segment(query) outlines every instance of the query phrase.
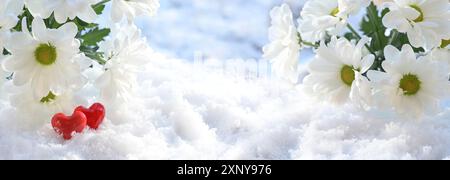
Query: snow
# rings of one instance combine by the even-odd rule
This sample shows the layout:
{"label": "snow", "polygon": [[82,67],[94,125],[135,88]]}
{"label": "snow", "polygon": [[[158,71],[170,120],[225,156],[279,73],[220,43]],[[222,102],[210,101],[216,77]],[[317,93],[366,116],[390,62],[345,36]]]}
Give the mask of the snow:
{"label": "snow", "polygon": [[[119,107],[107,107],[107,119],[98,131],[88,130],[69,141],[65,141],[58,137],[52,129],[49,121],[34,129],[25,128],[15,109],[10,106],[8,98],[2,93],[0,101],[0,159],[450,159],[450,108],[446,108],[434,116],[412,119],[399,116],[394,113],[379,110],[363,111],[351,105],[336,106],[314,100],[303,93],[301,85],[290,85],[272,78],[267,72],[267,65],[266,61],[248,60],[260,56],[259,47],[265,43],[266,16],[274,1],[224,0],[211,1],[201,0],[163,0],[159,18],[152,20],[142,19],[140,23],[154,48],[161,52],[150,57],[146,71],[139,74],[139,85],[135,87],[133,99]],[[79,102],[95,102],[96,89],[89,85],[77,98]],[[238,27],[227,27],[238,24],[240,12],[248,13],[245,17],[251,19],[245,31],[240,31]],[[204,56],[213,59],[193,60],[196,51],[201,51]],[[215,13],[222,6],[224,13],[237,16],[229,19]],[[99,72],[93,70],[87,75],[97,77]],[[204,32],[209,24],[213,27],[211,32]],[[253,9],[247,12],[242,9]]]}
{"label": "snow", "polygon": [[136,97],[119,109],[109,108],[106,123],[97,131],[89,130],[81,134],[77,134],[71,141],[64,141],[53,132],[49,123],[35,130],[23,130],[18,120],[13,118],[15,111],[3,100],[0,133],[0,159],[445,159],[450,157],[450,108],[434,117],[426,117],[422,119],[407,119],[398,117],[393,113],[386,113],[374,111],[364,112],[350,105],[340,107],[318,102],[309,98],[300,89],[269,78],[256,78],[230,72],[220,72],[206,65],[189,63],[178,59],[167,59],[161,55],[155,55],[151,60],[146,72],[140,75],[140,85],[136,87]]}

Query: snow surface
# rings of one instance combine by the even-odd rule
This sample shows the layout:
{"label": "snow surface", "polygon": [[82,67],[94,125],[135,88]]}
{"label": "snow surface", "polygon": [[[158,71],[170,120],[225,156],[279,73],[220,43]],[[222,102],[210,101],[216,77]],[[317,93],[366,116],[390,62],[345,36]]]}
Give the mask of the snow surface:
{"label": "snow surface", "polygon": [[[0,101],[0,159],[450,159],[450,107],[433,117],[425,117],[418,119],[409,119],[398,117],[395,113],[373,110],[368,113],[350,105],[338,106],[318,102],[310,98],[301,91],[301,85],[292,86],[271,78],[265,62],[253,60],[241,60],[236,58],[257,58],[260,54],[259,49],[264,43],[268,11],[275,2],[252,0],[215,0],[220,4],[213,7],[213,1],[199,0],[162,0],[163,7],[156,23],[141,21],[152,45],[162,53],[150,57],[146,72],[139,74],[139,85],[135,87],[135,97],[119,109],[109,108],[106,121],[98,131],[89,130],[77,135],[70,141],[65,141],[56,136],[49,123],[32,130],[23,128],[22,120],[18,119],[16,110],[10,106],[7,98],[2,95]],[[215,12],[222,7],[231,16],[245,12],[252,20],[244,31],[235,25],[242,22],[232,18],[223,18]],[[80,94],[81,101],[95,102],[96,98],[82,99],[94,96],[97,92],[92,87],[88,87]],[[215,58],[203,61],[193,61],[194,51],[202,51],[206,56]],[[206,32],[208,24],[218,29]],[[97,77],[99,72],[91,71],[88,76]],[[219,60],[224,58],[234,58],[227,61]],[[194,16],[199,8],[204,10]],[[167,57],[176,55],[179,59]]]}
{"label": "snow surface", "polygon": [[317,102],[309,98],[297,87],[290,86],[268,78],[256,78],[256,74],[248,71],[219,71],[210,65],[195,64],[176,59],[168,59],[154,56],[146,71],[140,75],[140,84],[136,89],[136,97],[119,110],[109,109],[106,123],[97,131],[90,130],[76,136],[70,141],[64,141],[54,133],[49,123],[36,130],[22,130],[20,122],[14,118],[16,111],[3,101],[0,123],[0,159],[441,159],[450,158],[450,108],[434,117],[428,117],[421,119],[405,119],[397,117],[392,113],[372,111],[364,112],[350,105],[338,107]]}

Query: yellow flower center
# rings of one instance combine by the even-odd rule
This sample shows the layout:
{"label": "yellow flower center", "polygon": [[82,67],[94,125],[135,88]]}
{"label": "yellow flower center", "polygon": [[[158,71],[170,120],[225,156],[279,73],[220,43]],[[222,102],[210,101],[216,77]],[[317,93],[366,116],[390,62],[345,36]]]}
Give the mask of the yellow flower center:
{"label": "yellow flower center", "polygon": [[45,104],[53,102],[55,99],[56,101],[57,96],[50,91],[48,95],[47,96],[42,98],[40,101],[42,104]]}
{"label": "yellow flower center", "polygon": [[409,6],[419,12],[420,16],[419,14],[419,17],[418,17],[413,21],[417,23],[425,21],[424,20],[424,14],[422,9],[417,5],[411,5]]}
{"label": "yellow flower center", "polygon": [[355,72],[352,66],[345,65],[341,70],[341,79],[346,85],[351,86],[353,82],[355,79]]}
{"label": "yellow flower center", "polygon": [[450,43],[450,39],[448,40],[442,40],[441,47],[442,48],[446,48]]}
{"label": "yellow flower center", "polygon": [[419,79],[417,75],[409,74],[405,75],[404,75],[402,79],[400,81],[400,87],[403,91],[405,96],[411,96],[417,94],[421,88],[421,83],[422,83]]}
{"label": "yellow flower center", "polygon": [[46,66],[51,65],[54,63],[55,63],[57,56],[56,47],[50,44],[40,44],[36,49],[34,53],[35,59],[39,64]]}
{"label": "yellow flower center", "polygon": [[340,12],[338,7],[334,8],[330,13],[330,15],[336,17],[339,12]]}

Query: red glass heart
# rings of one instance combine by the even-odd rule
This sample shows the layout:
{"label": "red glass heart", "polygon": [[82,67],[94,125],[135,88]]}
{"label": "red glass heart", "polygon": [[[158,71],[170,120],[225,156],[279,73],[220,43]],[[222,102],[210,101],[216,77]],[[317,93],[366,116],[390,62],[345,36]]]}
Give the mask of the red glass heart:
{"label": "red glass heart", "polygon": [[74,112],[72,116],[66,116],[65,114],[61,113],[54,115],[51,122],[53,127],[56,132],[62,135],[65,140],[69,140],[72,138],[72,134],[76,132],[76,133],[80,133],[84,130],[86,126],[87,120],[86,115],[81,112],[76,112],[78,111]]}
{"label": "red glass heart", "polygon": [[103,121],[105,117],[105,109],[103,105],[99,103],[94,103],[90,108],[86,108],[82,106],[77,107],[74,111],[78,111],[84,113],[87,119],[87,125],[92,129],[98,129],[98,128]]}

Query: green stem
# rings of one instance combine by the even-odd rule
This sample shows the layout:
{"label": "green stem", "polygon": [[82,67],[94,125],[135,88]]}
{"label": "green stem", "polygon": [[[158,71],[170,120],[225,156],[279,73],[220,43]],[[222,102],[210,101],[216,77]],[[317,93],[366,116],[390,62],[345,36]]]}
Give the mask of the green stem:
{"label": "green stem", "polygon": [[351,24],[347,24],[348,29],[359,39],[357,40],[361,40],[362,38],[357,31],[353,28]]}
{"label": "green stem", "polygon": [[316,43],[308,42],[303,40],[300,33],[297,33],[298,38],[299,42],[300,45],[309,46],[314,48],[318,48],[320,46],[315,44]]}
{"label": "green stem", "polygon": [[320,47],[319,46],[319,45],[309,42],[302,41],[301,43],[304,45],[316,48]]}
{"label": "green stem", "polygon": [[391,45],[393,45],[394,42],[395,44],[395,42],[398,38],[400,33],[396,30],[393,30],[392,33],[391,39],[390,39],[388,44]]}

